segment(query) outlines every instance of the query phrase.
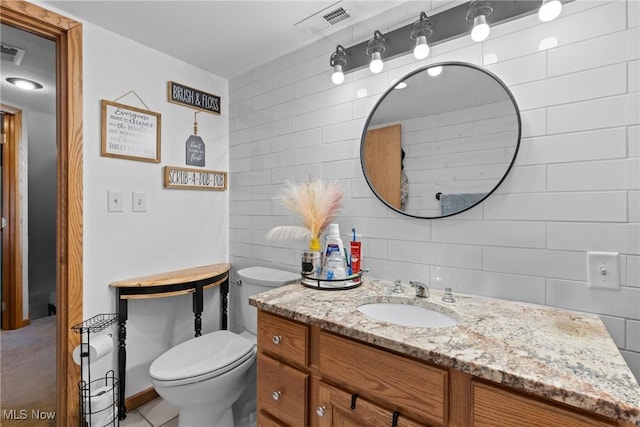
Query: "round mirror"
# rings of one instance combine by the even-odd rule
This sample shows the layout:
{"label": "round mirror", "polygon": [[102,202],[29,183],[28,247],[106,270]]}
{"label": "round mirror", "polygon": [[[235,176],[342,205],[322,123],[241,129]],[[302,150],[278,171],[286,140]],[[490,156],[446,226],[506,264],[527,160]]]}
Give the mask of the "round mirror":
{"label": "round mirror", "polygon": [[389,207],[408,216],[423,218],[438,218],[450,216],[467,210],[480,203],[494,191],[504,179],[513,165],[520,144],[521,124],[519,111],[513,96],[505,84],[490,72],[472,64],[457,62],[448,62],[430,65],[410,73],[386,91],[374,107],[365,124],[361,141],[361,162],[365,178],[376,196]]}

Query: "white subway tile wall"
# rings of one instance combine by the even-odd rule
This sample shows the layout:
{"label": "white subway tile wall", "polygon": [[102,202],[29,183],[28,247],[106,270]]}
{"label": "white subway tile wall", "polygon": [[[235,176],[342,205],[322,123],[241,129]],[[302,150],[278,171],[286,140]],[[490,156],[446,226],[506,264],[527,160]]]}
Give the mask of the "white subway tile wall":
{"label": "white subway tile wall", "polygon": [[[599,314],[636,377],[640,379],[640,76],[640,2],[633,0],[568,2],[558,20],[541,24],[534,14],[496,27],[484,43],[474,43],[466,36],[433,47],[431,57],[418,62],[410,55],[386,62],[384,72],[374,76],[366,69],[347,74],[343,86],[332,85],[328,59],[337,42],[346,45],[366,39],[372,28],[387,29],[386,17],[375,18],[339,35],[350,34],[343,40],[325,39],[234,78],[230,83],[230,251],[233,268],[261,265],[298,271],[300,252],[307,242],[271,242],[263,237],[272,226],[298,223],[296,218],[275,199],[285,183],[313,178],[338,179],[346,192],[344,206],[336,220],[346,240],[353,226],[363,240],[363,265],[371,270],[368,275],[384,279],[421,280],[448,287],[458,292],[508,299]],[[387,208],[375,197],[364,179],[359,158],[360,139],[366,118],[380,96],[394,80],[423,65],[450,60],[483,64],[509,86],[521,110],[522,142],[513,170],[497,191],[482,204],[462,214],[446,219],[427,220],[405,217]],[[620,252],[621,289],[617,291],[587,288],[586,253],[590,251]],[[450,7],[460,2],[427,1],[416,4],[416,11]],[[540,51],[538,42],[550,36],[557,37],[557,47]],[[232,286],[232,323],[238,304],[236,286]]]}

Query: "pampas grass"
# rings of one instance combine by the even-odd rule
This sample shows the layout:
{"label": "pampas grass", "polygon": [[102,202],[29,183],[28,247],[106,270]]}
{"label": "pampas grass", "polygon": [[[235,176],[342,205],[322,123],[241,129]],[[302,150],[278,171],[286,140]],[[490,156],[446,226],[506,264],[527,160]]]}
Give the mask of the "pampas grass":
{"label": "pampas grass", "polygon": [[317,180],[298,183],[288,182],[280,197],[282,204],[300,217],[303,226],[279,226],[272,229],[267,233],[266,238],[277,240],[290,239],[317,238],[334,219],[341,206],[343,195],[342,189],[337,181],[327,181]]}
{"label": "pampas grass", "polygon": [[311,232],[307,228],[299,226],[277,226],[268,231],[266,235],[267,239],[278,240],[287,240],[308,239],[312,238]]}

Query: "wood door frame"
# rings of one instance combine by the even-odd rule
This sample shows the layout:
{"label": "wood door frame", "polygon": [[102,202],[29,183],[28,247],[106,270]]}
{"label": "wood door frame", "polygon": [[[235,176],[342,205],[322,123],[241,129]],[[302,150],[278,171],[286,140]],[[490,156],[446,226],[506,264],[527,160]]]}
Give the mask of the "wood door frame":
{"label": "wood door frame", "polygon": [[367,182],[378,198],[397,211],[401,212],[401,183],[402,161],[401,157],[402,147],[402,128],[400,123],[368,130],[366,133],[361,155]]}
{"label": "wood door frame", "polygon": [[2,215],[7,221],[7,227],[2,230],[2,301],[6,303],[6,307],[2,312],[2,329],[18,329],[29,323],[25,321],[23,314],[22,236],[19,179],[19,154],[22,137],[22,111],[1,103],[0,108],[5,116],[2,125],[2,132],[6,138],[2,145],[3,164],[2,171]]}
{"label": "wood door frame", "polygon": [[57,295],[57,347],[56,351],[57,381],[57,425],[63,427],[79,424],[78,407],[78,383],[80,379],[79,367],[72,362],[72,351],[80,342],[80,336],[71,332],[70,327],[82,321],[83,288],[82,199],[82,170],[83,164],[82,149],[83,145],[82,134],[83,107],[82,100],[82,27],[80,23],[22,0],[0,0],[0,22],[54,41],[56,45],[56,95],[57,187],[57,262],[56,273]]}

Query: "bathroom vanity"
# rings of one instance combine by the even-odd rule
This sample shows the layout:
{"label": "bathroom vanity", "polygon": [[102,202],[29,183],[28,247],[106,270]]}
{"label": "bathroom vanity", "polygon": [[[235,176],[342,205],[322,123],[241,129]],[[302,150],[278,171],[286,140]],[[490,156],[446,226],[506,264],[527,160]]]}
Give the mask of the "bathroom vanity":
{"label": "bathroom vanity", "polygon": [[[625,363],[601,321],[594,316],[516,302],[456,294],[454,303],[442,303],[442,293],[433,289],[430,298],[416,298],[413,288],[403,286],[403,293],[394,293],[390,282],[367,279],[360,288],[347,291],[319,291],[292,284],[251,297],[250,303],[258,308],[258,426],[501,426],[640,426],[640,387]],[[377,320],[360,312],[358,306],[374,302],[417,305],[448,314],[457,320],[457,325],[439,328],[403,326]]]}

